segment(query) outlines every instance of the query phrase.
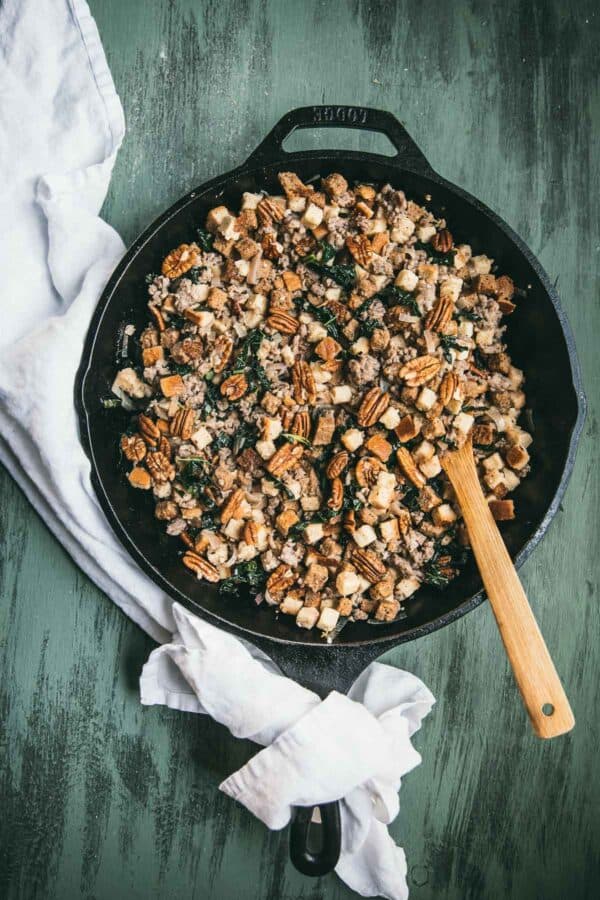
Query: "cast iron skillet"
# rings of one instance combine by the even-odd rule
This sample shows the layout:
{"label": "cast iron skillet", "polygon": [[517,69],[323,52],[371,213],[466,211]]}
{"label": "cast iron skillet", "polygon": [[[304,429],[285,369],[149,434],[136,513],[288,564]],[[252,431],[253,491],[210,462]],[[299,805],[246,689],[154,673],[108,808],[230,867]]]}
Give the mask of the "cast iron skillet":
{"label": "cast iron skillet", "polygon": [[[145,275],[157,271],[168,250],[190,239],[210,208],[221,203],[236,209],[243,191],[280,193],[277,172],[291,169],[304,180],[338,170],[349,180],[392,184],[447,218],[456,242],[468,242],[476,252],[486,252],[528,292],[510,318],[507,339],[512,359],[526,374],[526,389],[535,440],[532,450],[532,473],[515,492],[519,518],[502,526],[503,535],[517,566],[523,562],[542,538],[556,512],[570,476],[585,415],[585,401],[573,338],[556,292],[536,258],[512,229],[482,203],[436,174],[402,125],[390,113],[366,108],[317,106],[297,109],[285,115],[242,166],[193,190],[158,218],[128,250],[104,290],[87,335],[75,391],[82,443],[91,461],[92,481],[101,505],[115,533],[139,565],[166,593],[209,621],[252,641],[275,659],[285,673],[324,696],[333,688],[345,693],[368,663],[395,645],[424,636],[474,609],[484,599],[481,582],[473,562],[442,592],[426,586],[406,602],[406,617],[384,626],[361,622],[346,626],[334,645],[325,645],[318,634],[297,629],[292,617],[278,616],[264,604],[258,608],[250,598],[222,599],[215,586],[195,581],[178,558],[179,545],[159,530],[152,514],[152,498],[131,490],[117,464],[117,435],[129,419],[119,411],[103,409],[99,399],[108,395],[118,364],[115,339],[125,322],[142,327],[147,319]],[[282,147],[283,140],[298,128],[333,126],[385,133],[398,152],[392,157],[356,152],[323,150],[288,154]],[[299,809],[291,829],[290,852],[295,866],[307,874],[322,874],[334,867],[341,847],[338,802],[322,806],[322,844],[319,853],[308,849],[308,833],[312,809]]]}

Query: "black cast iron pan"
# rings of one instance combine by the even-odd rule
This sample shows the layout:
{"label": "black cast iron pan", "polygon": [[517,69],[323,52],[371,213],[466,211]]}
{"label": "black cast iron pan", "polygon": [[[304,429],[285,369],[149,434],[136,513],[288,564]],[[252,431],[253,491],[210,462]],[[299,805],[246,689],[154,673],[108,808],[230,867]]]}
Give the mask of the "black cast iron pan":
{"label": "black cast iron pan", "polygon": [[[216,625],[251,640],[275,659],[285,673],[324,696],[333,689],[345,692],[370,661],[397,644],[423,636],[457,619],[484,601],[481,583],[473,561],[443,592],[425,586],[406,602],[406,617],[388,625],[347,624],[334,645],[326,645],[317,634],[297,629],[292,617],[278,616],[264,604],[258,608],[250,598],[222,599],[214,586],[196,581],[181,564],[176,543],[157,528],[151,509],[152,501],[141,492],[132,491],[116,464],[121,412],[103,409],[99,399],[108,395],[117,368],[116,351],[117,334],[126,322],[142,327],[147,319],[145,275],[158,270],[167,251],[190,239],[210,208],[221,203],[236,209],[243,191],[280,193],[276,174],[284,169],[296,172],[304,180],[339,170],[349,181],[388,182],[447,218],[456,242],[469,242],[476,252],[485,252],[528,293],[509,320],[507,340],[514,363],[525,371],[527,398],[535,435],[532,451],[532,472],[515,493],[519,518],[502,526],[504,539],[517,566],[524,561],[544,535],[557,509],[569,479],[585,415],[585,399],[572,335],[555,290],[536,258],[509,226],[476,199],[437,175],[397,118],[386,112],[365,108],[316,106],[297,109],[285,115],[242,166],[193,190],[158,218],[125,254],[103,292],[87,336],[75,391],[82,443],[90,459],[92,481],[102,507],[115,533],[146,574],[172,597]],[[391,157],[359,152],[324,150],[287,154],[281,143],[297,128],[330,126],[360,129],[386,134],[398,152]],[[311,810],[301,810],[292,827],[291,854],[295,865],[307,874],[322,874],[334,867],[340,849],[339,810],[336,802],[322,807],[323,837],[321,853],[310,853],[307,842]]]}

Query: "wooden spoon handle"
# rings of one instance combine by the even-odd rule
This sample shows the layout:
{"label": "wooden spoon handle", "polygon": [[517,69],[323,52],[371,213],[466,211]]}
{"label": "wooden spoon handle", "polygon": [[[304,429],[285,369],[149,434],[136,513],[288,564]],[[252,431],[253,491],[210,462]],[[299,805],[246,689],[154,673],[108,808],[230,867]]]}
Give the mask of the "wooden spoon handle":
{"label": "wooden spoon handle", "polygon": [[468,455],[462,453],[448,454],[456,458],[444,464],[460,504],[478,567],[518,686],[536,734],[542,738],[551,738],[570,731],[576,723],[569,703],[516,571],[480,486],[470,447]]}

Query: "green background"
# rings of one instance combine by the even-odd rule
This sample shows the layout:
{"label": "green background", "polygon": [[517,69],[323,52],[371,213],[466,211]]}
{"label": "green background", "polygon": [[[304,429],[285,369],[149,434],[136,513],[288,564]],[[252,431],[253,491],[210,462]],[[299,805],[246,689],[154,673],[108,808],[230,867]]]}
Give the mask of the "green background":
{"label": "green background", "polygon": [[[497,210],[533,248],[558,286],[576,336],[591,408],[575,471],[561,510],[543,543],[522,570],[523,580],[572,701],[578,725],[571,735],[546,744],[534,738],[516,693],[487,604],[441,632],[390,653],[388,661],[417,673],[439,700],[415,741],[425,760],[405,781],[393,834],[406,847],[412,898],[502,898],[555,900],[596,896],[600,862],[598,531],[598,365],[600,246],[598,227],[600,100],[598,70],[600,28],[594,2],[324,2],[194,2],[190,0],[92,0],[92,5],[129,127],[103,212],[128,243],[150,220],[185,191],[241,162],[281,115],[294,106],[324,102],[371,105],[390,110],[401,118],[436,170]],[[287,862],[286,834],[271,833],[216,789],[221,779],[247,760],[253,749],[207,719],[139,705],[136,680],[153,643],[78,571],[5,473],[0,474],[1,561],[0,652],[0,897],[105,900],[171,898],[337,898],[354,896],[334,875],[314,882],[300,877]],[[376,140],[345,134],[342,145],[378,149]]]}

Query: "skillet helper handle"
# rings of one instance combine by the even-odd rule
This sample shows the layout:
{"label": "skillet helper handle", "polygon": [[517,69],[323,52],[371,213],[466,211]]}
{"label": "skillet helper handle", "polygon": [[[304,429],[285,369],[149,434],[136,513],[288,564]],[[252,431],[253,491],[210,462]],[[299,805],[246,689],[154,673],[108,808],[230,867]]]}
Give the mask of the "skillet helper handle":
{"label": "skillet helper handle", "polygon": [[[313,877],[321,876],[328,873],[334,869],[339,859],[341,847],[341,825],[339,800],[317,806],[320,813],[321,821],[320,827],[312,822],[314,807],[295,807],[293,818],[290,828],[290,858],[296,869],[305,875]],[[309,850],[308,836],[311,829],[319,828],[321,843],[320,849],[316,851]]]}
{"label": "skillet helper handle", "polygon": [[395,156],[383,158],[419,173],[431,175],[432,169],[422,152],[404,127],[395,116],[386,111],[365,107],[320,105],[297,108],[283,116],[248,159],[247,163],[254,163],[263,165],[279,161],[283,162],[288,154],[282,147],[284,140],[297,129],[308,128],[345,128],[382,133],[390,140],[397,152]]}
{"label": "skillet helper handle", "polygon": [[460,505],[476,560],[515,678],[536,735],[541,738],[553,738],[571,730],[575,722],[569,702],[514,566],[479,483],[470,441],[459,451],[451,452],[442,458],[442,464],[450,479]]}

